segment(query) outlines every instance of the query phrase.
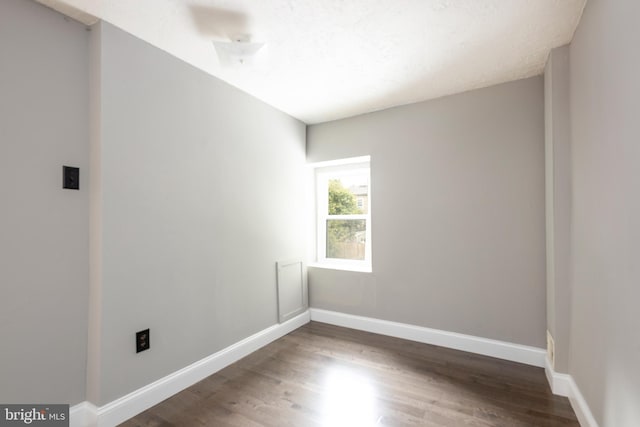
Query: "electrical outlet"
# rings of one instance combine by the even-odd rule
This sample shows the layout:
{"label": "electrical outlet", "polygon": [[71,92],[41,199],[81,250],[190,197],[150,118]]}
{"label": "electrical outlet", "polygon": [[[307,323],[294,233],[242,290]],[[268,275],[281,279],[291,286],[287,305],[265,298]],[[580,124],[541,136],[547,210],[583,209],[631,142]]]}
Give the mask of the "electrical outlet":
{"label": "electrical outlet", "polygon": [[150,347],[150,329],[145,329],[147,330],[140,331],[136,333],[136,353],[138,353],[149,349]]}
{"label": "electrical outlet", "polygon": [[551,331],[547,330],[547,357],[552,368],[556,367],[555,366],[555,345],[553,337],[550,332]]}

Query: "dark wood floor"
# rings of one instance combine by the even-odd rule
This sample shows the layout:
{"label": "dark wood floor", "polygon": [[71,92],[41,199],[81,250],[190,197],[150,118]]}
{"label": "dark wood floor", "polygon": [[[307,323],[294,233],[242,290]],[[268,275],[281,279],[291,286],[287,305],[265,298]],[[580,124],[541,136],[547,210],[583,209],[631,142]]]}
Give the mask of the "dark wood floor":
{"label": "dark wood floor", "polygon": [[140,426],[290,427],[429,426],[506,426],[579,426],[568,400],[551,394],[543,369],[389,337],[312,322],[131,419],[122,425],[127,427]]}

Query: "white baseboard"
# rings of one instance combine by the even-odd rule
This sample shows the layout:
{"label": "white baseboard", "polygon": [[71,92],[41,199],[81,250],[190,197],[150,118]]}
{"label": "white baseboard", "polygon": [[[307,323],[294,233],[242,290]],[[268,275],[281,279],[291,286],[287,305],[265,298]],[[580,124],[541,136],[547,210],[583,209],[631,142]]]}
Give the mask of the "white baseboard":
{"label": "white baseboard", "polygon": [[311,320],[410,340],[484,355],[544,368],[552,391],[555,394],[568,397],[582,427],[599,427],[576,383],[570,375],[556,373],[547,361],[545,350],[538,348],[406,324],[312,308],[307,311],[284,323],[272,326],[218,352],[105,405],[98,407],[86,401],[70,407],[70,427],[112,427],[119,424],[272,342],[309,322]]}
{"label": "white baseboard", "polygon": [[570,389],[569,399],[578,419],[579,422],[582,427],[598,427],[598,424],[589,407],[585,399],[573,378],[569,375]]}
{"label": "white baseboard", "polygon": [[282,323],[274,325],[243,340],[137,390],[107,404],[97,408],[87,401],[74,406],[70,413],[70,427],[113,427],[123,422],[233,363],[309,322],[311,317],[308,311]]}
{"label": "white baseboard", "polygon": [[571,396],[571,384],[570,386],[571,379],[570,375],[566,374],[556,373],[547,357],[545,359],[545,373],[550,386],[552,392],[556,395],[567,397]]}
{"label": "white baseboard", "polygon": [[581,426],[582,427],[599,427],[588,405],[572,376],[567,374],[556,373],[546,358],[545,372],[551,388],[552,392],[557,395],[568,397],[572,407]]}
{"label": "white baseboard", "polygon": [[517,362],[538,367],[543,367],[553,394],[568,397],[577,417],[581,427],[599,427],[577,385],[571,376],[567,374],[555,373],[548,360],[544,349],[445,331],[371,318],[312,308],[310,310],[311,320],[354,329],[450,348]]}
{"label": "white baseboard", "polygon": [[445,331],[412,325],[318,309],[310,308],[311,320],[399,338],[493,357],[539,367],[545,367],[546,350],[540,348]]}
{"label": "white baseboard", "polygon": [[92,404],[86,401],[79,404],[70,407],[70,415],[69,413],[70,422],[69,427],[80,427],[95,426],[97,423],[97,408]]}

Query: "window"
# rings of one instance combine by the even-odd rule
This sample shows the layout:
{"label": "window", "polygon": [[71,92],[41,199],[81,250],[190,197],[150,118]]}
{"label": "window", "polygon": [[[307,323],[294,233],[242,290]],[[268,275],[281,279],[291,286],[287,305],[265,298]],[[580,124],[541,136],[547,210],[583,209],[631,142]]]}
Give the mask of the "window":
{"label": "window", "polygon": [[366,271],[371,271],[371,225],[370,202],[370,174],[369,157],[356,159],[351,163],[316,168],[317,250],[317,260],[319,265],[333,268]]}

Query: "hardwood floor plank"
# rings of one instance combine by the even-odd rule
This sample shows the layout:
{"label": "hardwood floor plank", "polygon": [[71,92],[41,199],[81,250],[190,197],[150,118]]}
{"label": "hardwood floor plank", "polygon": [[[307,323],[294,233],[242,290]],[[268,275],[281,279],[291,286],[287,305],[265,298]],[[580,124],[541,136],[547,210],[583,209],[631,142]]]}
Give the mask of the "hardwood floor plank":
{"label": "hardwood floor plank", "polygon": [[272,427],[410,426],[443,427],[471,426],[476,427],[526,427],[530,426],[565,427],[580,427],[567,398],[552,395],[542,369],[464,352],[319,323],[311,322],[122,424],[126,427],[193,427],[197,426]]}

